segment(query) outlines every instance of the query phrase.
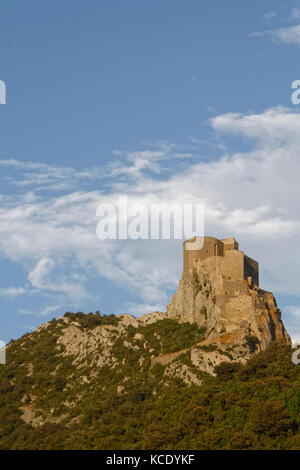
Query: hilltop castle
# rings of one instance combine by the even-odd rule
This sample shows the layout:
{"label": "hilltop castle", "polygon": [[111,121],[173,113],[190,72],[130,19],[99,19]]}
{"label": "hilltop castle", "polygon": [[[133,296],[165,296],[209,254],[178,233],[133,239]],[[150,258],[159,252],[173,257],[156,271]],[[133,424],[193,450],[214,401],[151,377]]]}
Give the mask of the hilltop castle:
{"label": "hilltop castle", "polygon": [[246,279],[251,287],[255,286],[259,287],[259,267],[258,262],[247,256],[243,252],[239,250],[239,243],[233,238],[228,238],[219,240],[212,237],[194,237],[183,242],[183,275],[187,275],[193,267],[194,261],[203,261],[213,256],[216,267],[222,275],[224,279],[240,281]]}
{"label": "hilltop castle", "polygon": [[167,317],[195,323],[207,329],[207,345],[215,344],[217,348],[234,346],[238,351],[244,351],[245,355],[265,349],[271,341],[280,340],[291,342],[281,320],[281,313],[271,292],[264,291],[259,286],[259,267],[257,262],[240,251],[238,242],[234,238],[218,239],[211,237],[195,237],[183,242],[183,273],[177,290],[167,308]]}

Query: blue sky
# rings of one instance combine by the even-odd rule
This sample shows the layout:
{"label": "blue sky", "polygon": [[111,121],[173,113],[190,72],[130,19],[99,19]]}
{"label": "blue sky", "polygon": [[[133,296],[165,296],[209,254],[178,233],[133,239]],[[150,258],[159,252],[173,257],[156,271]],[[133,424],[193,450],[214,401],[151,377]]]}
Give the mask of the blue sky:
{"label": "blue sky", "polygon": [[179,193],[203,203],[206,209],[206,234],[222,237],[233,235],[239,240],[241,249],[261,262],[261,286],[275,293],[289,332],[300,339],[299,245],[299,159],[300,121],[299,108],[291,103],[291,83],[300,77],[300,1],[213,1],[145,0],[49,2],[0,0],[0,77],[7,85],[7,103],[0,106],[0,338],[7,341],[66,311],[132,312],[138,314],[157,309],[164,309],[176,287],[181,271],[181,242],[150,241],[100,242],[95,236],[97,204],[112,199],[121,192],[136,201],[175,201]]}

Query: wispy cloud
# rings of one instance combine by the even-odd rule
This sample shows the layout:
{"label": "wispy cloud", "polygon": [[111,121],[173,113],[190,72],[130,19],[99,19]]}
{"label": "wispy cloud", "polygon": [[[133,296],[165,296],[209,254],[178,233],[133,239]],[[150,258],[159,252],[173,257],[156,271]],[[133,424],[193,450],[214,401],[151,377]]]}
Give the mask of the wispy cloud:
{"label": "wispy cloud", "polygon": [[294,8],[292,8],[291,13],[291,18],[294,19],[300,19],[300,8],[296,7]]}
{"label": "wispy cloud", "polygon": [[[150,149],[128,152],[116,150],[113,153],[113,159],[111,163],[103,167],[92,167],[79,170],[69,167],[61,167],[44,163],[34,162],[29,161],[25,162],[13,159],[0,159],[0,167],[5,172],[2,177],[6,181],[26,191],[30,188],[34,188],[35,191],[40,190],[62,191],[71,190],[77,188],[79,184],[85,184],[86,188],[89,183],[97,181],[103,182],[108,179],[117,178],[120,180],[129,178],[133,180],[139,179],[146,174],[148,175],[162,173],[170,174],[175,172],[181,164],[180,162],[189,158],[195,158],[195,154],[180,150],[176,151],[176,145],[164,142],[156,144],[156,150]],[[172,159],[172,165],[169,164]]]}
{"label": "wispy cloud", "polygon": [[286,308],[285,306],[285,311],[290,314],[297,318],[299,321],[300,323],[300,306],[287,306]]}
{"label": "wispy cloud", "polygon": [[44,189],[59,190],[71,189],[77,186],[80,181],[93,181],[104,178],[106,176],[101,168],[92,168],[84,169],[79,171],[73,168],[67,167],[62,167],[51,165],[45,163],[33,162],[29,161],[25,162],[13,159],[0,159],[0,165],[6,172],[5,179],[17,186],[25,188],[29,187],[33,187],[40,190]]}
{"label": "wispy cloud", "polygon": [[[154,311],[164,312],[166,309],[166,305],[162,304],[154,304],[132,303],[128,303],[126,307],[129,313],[134,315],[137,317],[150,312],[156,312]],[[121,312],[124,313],[124,312],[125,311]]]}
{"label": "wispy cloud", "polygon": [[[265,37],[269,38],[272,42],[280,44],[291,45],[300,45],[300,26],[299,22],[300,16],[300,8],[293,8],[290,12],[290,17],[285,19],[285,23],[292,23],[290,22],[297,23],[290,25],[277,28],[269,29],[262,31],[257,31],[248,35],[251,37]],[[264,15],[264,19],[269,22],[276,16],[276,12],[274,10],[269,12]]]}
{"label": "wispy cloud", "polygon": [[55,313],[61,313],[64,306],[59,304],[57,305],[50,306],[40,309],[18,309],[18,313],[20,313],[22,315],[31,315],[44,316]]}
{"label": "wispy cloud", "polygon": [[267,21],[271,21],[275,16],[276,18],[276,11],[274,10],[272,10],[268,12],[263,15],[263,19]]}
{"label": "wispy cloud", "polygon": [[293,44],[299,46],[300,44],[300,24],[297,24],[297,25],[286,27],[270,30],[265,32],[264,34],[268,37],[275,42],[277,42],[283,44],[288,44],[286,45]]}
{"label": "wispy cloud", "polygon": [[[64,295],[68,298],[71,298],[76,301],[82,301],[90,296],[89,294],[80,282],[77,281],[77,277],[69,276],[69,279],[66,279],[66,275],[58,272],[57,266],[61,264],[59,260],[55,261],[50,258],[41,258],[34,267],[32,271],[28,275],[28,280],[33,287],[39,291],[50,292]],[[55,269],[55,280],[51,280],[51,275]]]}
{"label": "wispy cloud", "polygon": [[26,289],[23,287],[8,287],[6,288],[0,288],[0,297],[5,297],[10,299],[14,299],[14,298],[25,294],[26,293]]}

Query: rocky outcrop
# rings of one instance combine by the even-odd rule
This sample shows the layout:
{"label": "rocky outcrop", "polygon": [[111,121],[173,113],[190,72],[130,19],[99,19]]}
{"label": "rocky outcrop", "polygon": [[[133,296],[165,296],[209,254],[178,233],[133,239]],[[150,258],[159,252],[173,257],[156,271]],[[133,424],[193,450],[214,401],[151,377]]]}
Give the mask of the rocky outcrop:
{"label": "rocky outcrop", "polygon": [[[105,325],[97,326],[92,329],[81,328],[79,323],[75,321],[70,322],[69,318],[61,317],[57,320],[62,323],[67,324],[62,331],[57,341],[57,345],[64,356],[74,356],[74,364],[80,368],[84,368],[88,365],[90,366],[97,365],[97,367],[109,366],[113,368],[117,363],[117,359],[112,353],[112,348],[115,342],[121,335],[125,335],[129,327],[137,328],[145,326],[166,318],[166,314],[162,312],[153,312],[142,316],[138,318],[128,314],[122,314],[117,316],[118,320],[117,326],[111,325]],[[123,344],[128,349],[138,349],[140,347],[125,340]],[[47,323],[36,329],[36,333],[47,328],[51,323]],[[142,335],[138,332],[133,339],[137,340],[142,340]]]}

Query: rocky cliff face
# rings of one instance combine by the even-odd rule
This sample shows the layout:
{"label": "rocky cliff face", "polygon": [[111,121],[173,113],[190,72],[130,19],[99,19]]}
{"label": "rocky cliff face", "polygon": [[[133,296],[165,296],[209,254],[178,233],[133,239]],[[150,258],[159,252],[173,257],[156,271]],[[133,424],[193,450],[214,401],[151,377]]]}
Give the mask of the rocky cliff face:
{"label": "rocky cliff face", "polygon": [[[167,308],[167,316],[182,322],[195,322],[199,325],[206,328],[206,340],[201,344],[211,348],[215,346],[216,350],[229,351],[232,359],[245,361],[254,354],[266,349],[271,342],[281,340],[290,344],[290,339],[281,320],[281,312],[277,307],[275,298],[272,293],[262,290],[256,285],[244,279],[233,279],[224,275],[218,267],[218,258],[212,256],[205,259],[195,259],[190,268],[184,272],[178,288]],[[194,361],[200,368],[209,369],[203,365],[213,358],[206,358],[204,354],[197,355],[193,353]],[[213,363],[218,363],[222,358],[215,355]]]}

